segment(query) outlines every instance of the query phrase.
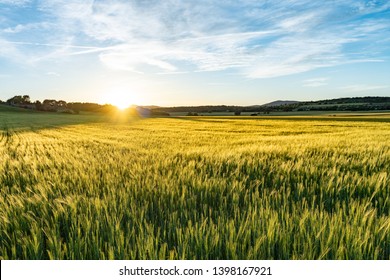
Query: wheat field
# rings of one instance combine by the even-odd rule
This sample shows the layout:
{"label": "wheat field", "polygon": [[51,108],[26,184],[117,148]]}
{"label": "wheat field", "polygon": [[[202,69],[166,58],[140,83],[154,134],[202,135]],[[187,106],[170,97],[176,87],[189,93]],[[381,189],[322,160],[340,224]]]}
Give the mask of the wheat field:
{"label": "wheat field", "polygon": [[224,117],[140,118],[112,119],[104,117],[3,112],[0,116],[0,259],[310,259],[390,259],[390,118],[266,118]]}

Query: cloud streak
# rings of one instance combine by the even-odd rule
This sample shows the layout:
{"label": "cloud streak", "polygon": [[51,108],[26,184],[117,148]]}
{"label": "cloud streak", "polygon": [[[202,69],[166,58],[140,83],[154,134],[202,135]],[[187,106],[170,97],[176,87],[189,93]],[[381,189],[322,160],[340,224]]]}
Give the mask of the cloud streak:
{"label": "cloud streak", "polygon": [[328,83],[329,78],[325,77],[321,77],[317,78],[309,79],[303,81],[303,87],[315,88],[318,87],[326,86]]}
{"label": "cloud streak", "polygon": [[360,92],[371,91],[380,89],[384,89],[388,88],[388,86],[380,85],[370,85],[361,84],[357,85],[351,85],[343,87],[341,87],[341,89],[347,92],[351,92],[353,93]]}
{"label": "cloud streak", "polygon": [[18,6],[22,6],[27,4],[31,2],[31,0],[0,0],[0,6],[1,4],[5,5]]}

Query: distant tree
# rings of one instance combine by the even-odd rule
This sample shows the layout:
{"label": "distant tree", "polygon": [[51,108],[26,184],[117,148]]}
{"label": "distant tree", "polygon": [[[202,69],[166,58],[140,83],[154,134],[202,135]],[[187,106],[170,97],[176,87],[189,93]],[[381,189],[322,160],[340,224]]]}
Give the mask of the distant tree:
{"label": "distant tree", "polygon": [[35,102],[35,106],[36,110],[40,110],[39,111],[43,110],[42,103],[38,100],[36,101]]}
{"label": "distant tree", "polygon": [[18,104],[21,102],[22,98],[22,96],[18,95],[20,96],[15,96],[7,100],[6,103],[11,105]]}
{"label": "distant tree", "polygon": [[170,114],[166,112],[162,111],[152,111],[151,114],[151,116],[160,117],[166,117],[170,116]]}
{"label": "distant tree", "polygon": [[65,101],[61,100],[60,100],[58,101],[57,102],[57,106],[62,108],[66,108],[67,107],[67,103]]}
{"label": "distant tree", "polygon": [[289,112],[293,111],[294,107],[294,105],[283,105],[282,107],[281,105],[281,110],[285,112]]}
{"label": "distant tree", "polygon": [[22,100],[24,101],[22,102],[26,104],[27,103],[31,103],[30,98],[30,96],[28,95],[23,95]]}
{"label": "distant tree", "polygon": [[108,104],[104,104],[106,105],[98,105],[99,107],[95,110],[94,110],[95,112],[106,113],[114,113],[118,111],[118,108],[115,106]]}
{"label": "distant tree", "polygon": [[238,116],[241,115],[241,111],[236,111],[235,110],[234,115]]}
{"label": "distant tree", "polygon": [[45,99],[42,104],[42,109],[45,111],[49,111],[53,112],[57,111],[57,101],[55,100],[49,99]]}
{"label": "distant tree", "polygon": [[45,99],[42,104],[48,106],[52,106],[56,105],[56,100],[46,99]]}

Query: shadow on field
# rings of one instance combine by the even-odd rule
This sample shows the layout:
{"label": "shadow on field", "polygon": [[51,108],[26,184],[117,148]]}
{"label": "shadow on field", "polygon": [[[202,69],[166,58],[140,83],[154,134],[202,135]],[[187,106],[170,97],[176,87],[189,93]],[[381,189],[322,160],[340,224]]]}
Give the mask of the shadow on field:
{"label": "shadow on field", "polygon": [[365,115],[328,115],[320,116],[316,115],[310,116],[210,116],[195,116],[197,117],[177,116],[173,117],[173,119],[188,121],[197,122],[210,122],[214,123],[219,122],[223,122],[227,120],[244,120],[248,121],[269,120],[280,120],[303,121],[329,121],[352,122],[390,122],[390,114],[383,115],[377,114],[367,114]]}
{"label": "shadow on field", "polygon": [[212,116],[213,117],[205,116],[190,117],[182,116],[175,116],[170,119],[179,120],[180,120],[192,122],[197,122],[206,123],[204,122],[215,123],[224,122],[227,120],[233,120],[234,118],[235,117],[230,117]]}
{"label": "shadow on field", "polygon": [[11,131],[15,132],[32,131],[56,128],[64,126],[81,124],[102,122],[110,120],[109,116],[94,114],[81,114],[77,115],[57,113],[37,112],[22,112],[0,111],[0,131]]}
{"label": "shadow on field", "polygon": [[[27,110],[22,111],[8,110],[6,106],[0,106],[0,131],[2,134],[7,133],[16,133],[26,131],[33,131],[57,128],[65,126],[92,123],[107,123],[107,125],[119,123],[129,123],[143,118],[142,117],[120,113],[114,114],[83,113],[79,114],[73,114],[55,113],[31,111]],[[169,117],[170,120],[174,120],[201,123],[220,123],[228,121],[232,121],[243,120],[248,121],[271,120],[316,121],[337,121],[360,122],[390,122],[390,115],[370,115],[355,115],[318,116],[258,116],[254,117],[248,116],[205,116],[191,117],[181,116]]]}

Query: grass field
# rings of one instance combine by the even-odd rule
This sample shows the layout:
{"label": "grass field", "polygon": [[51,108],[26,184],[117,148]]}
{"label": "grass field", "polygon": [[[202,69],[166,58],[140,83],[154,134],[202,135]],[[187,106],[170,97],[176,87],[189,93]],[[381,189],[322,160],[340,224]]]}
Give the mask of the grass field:
{"label": "grass field", "polygon": [[0,113],[0,259],[390,259],[390,120],[389,116],[328,118],[194,117],[188,118],[112,119],[90,115],[71,115],[7,112]]}

